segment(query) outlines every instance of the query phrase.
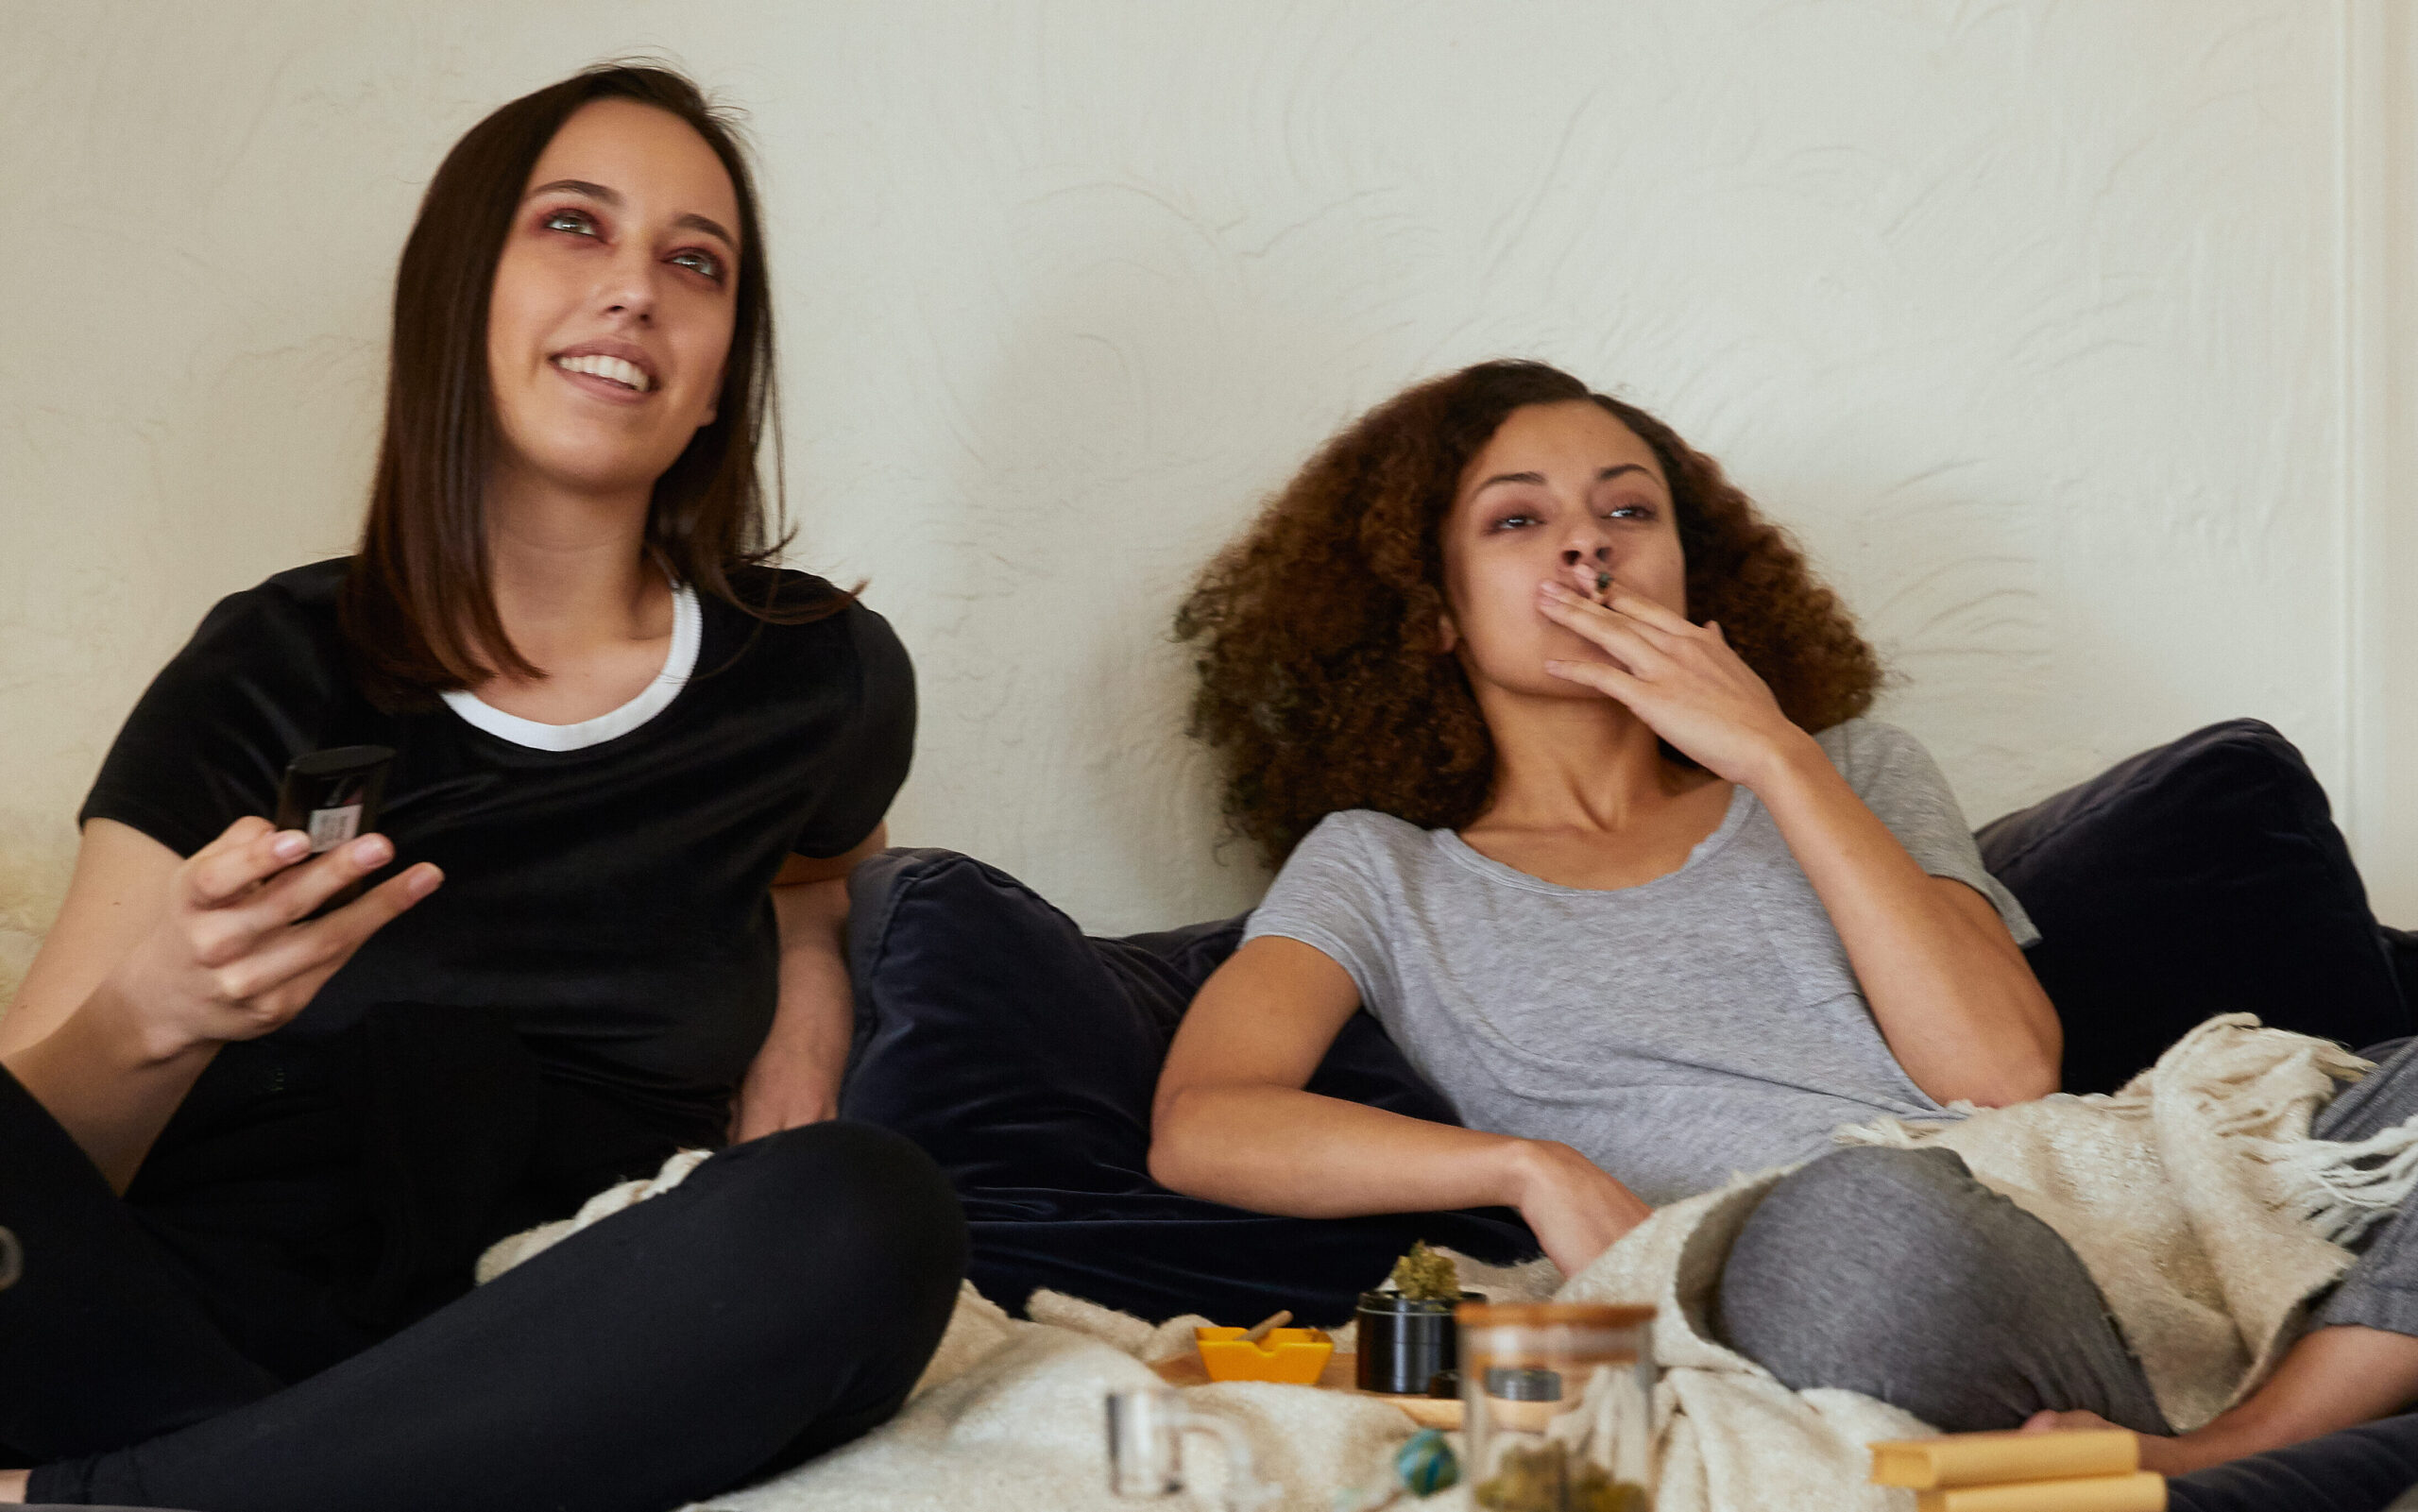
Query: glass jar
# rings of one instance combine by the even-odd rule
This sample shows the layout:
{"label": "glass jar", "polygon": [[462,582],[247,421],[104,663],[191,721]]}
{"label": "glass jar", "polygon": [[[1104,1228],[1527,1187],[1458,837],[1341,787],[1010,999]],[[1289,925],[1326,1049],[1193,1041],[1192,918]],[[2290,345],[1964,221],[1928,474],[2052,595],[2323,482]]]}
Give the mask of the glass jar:
{"label": "glass jar", "polygon": [[1652,1308],[1584,1304],[1465,1304],[1458,1309],[1459,1361],[1467,1450],[1462,1475],[1477,1506],[1490,1512],[1648,1512],[1654,1500]]}

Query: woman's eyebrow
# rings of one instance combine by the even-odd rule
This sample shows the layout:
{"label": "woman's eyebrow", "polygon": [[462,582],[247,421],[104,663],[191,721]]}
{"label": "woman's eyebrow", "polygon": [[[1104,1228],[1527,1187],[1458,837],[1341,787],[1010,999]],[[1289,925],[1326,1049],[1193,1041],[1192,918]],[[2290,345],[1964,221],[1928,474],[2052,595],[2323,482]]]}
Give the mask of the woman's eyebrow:
{"label": "woman's eyebrow", "polygon": [[1522,471],[1495,475],[1486,480],[1471,492],[1474,494],[1500,484],[1520,484],[1542,485],[1546,481],[1541,473],[1534,471]]}
{"label": "woman's eyebrow", "polygon": [[[1542,485],[1547,482],[1541,473],[1533,470],[1500,474],[1490,477],[1472,490],[1473,495],[1494,485],[1507,483]],[[1594,481],[1600,483],[1630,472],[1646,473],[1647,469],[1638,464],[1622,464],[1605,467],[1598,472]]]}
{"label": "woman's eyebrow", "polygon": [[572,178],[565,178],[552,181],[533,188],[524,197],[524,201],[553,192],[570,192],[618,208],[622,204],[622,197],[618,191],[593,182]]}
{"label": "woman's eyebrow", "polygon": [[[566,178],[552,181],[532,189],[523,201],[553,192],[568,192],[596,200],[609,207],[620,208],[623,202],[622,195],[609,187],[584,180]],[[673,222],[677,226],[702,231],[723,240],[726,246],[736,251],[740,245],[736,237],[717,222],[701,214],[690,212],[681,215]]]}

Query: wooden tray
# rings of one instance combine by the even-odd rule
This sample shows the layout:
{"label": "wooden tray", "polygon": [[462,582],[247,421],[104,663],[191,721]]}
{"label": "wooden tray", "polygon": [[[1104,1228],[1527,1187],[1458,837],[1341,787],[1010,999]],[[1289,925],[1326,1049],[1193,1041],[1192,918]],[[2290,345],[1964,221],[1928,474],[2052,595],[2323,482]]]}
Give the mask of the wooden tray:
{"label": "wooden tray", "polygon": [[[1356,1385],[1356,1354],[1337,1350],[1328,1357],[1316,1388],[1351,1392],[1396,1406],[1420,1425],[1456,1431],[1463,1425],[1463,1405],[1458,1398],[1440,1399],[1359,1391]],[[1189,1351],[1154,1365],[1153,1368],[1168,1385],[1183,1387],[1210,1384],[1206,1369],[1197,1351]]]}

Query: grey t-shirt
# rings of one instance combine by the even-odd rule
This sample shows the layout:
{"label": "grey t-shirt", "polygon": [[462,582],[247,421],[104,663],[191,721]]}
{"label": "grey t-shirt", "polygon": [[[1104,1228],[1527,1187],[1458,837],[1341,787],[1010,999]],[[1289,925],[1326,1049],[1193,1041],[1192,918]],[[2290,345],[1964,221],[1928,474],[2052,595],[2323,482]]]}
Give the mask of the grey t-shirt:
{"label": "grey t-shirt", "polygon": [[[1656,1206],[1717,1186],[1729,1176],[1820,1154],[1835,1126],[1882,1115],[1949,1117],[1899,1066],[1868,1010],[1838,933],[1767,809],[1742,785],[1718,826],[1674,873],[1631,888],[1599,892],[1557,886],[1483,857],[1449,830],[1428,831],[1371,809],[1332,813],[1294,851],[1249,923],[1244,939],[1285,936],[1319,948],[1350,973],[1364,1004],[1471,1127],[1570,1144]],[[1823,733],[1818,741],[1854,790],[1929,873],[1967,883],[1988,897],[2021,944],[2039,938],[2018,904],[1985,870],[1966,822],[1937,766],[1912,735],[1885,723],[1857,719]]]}

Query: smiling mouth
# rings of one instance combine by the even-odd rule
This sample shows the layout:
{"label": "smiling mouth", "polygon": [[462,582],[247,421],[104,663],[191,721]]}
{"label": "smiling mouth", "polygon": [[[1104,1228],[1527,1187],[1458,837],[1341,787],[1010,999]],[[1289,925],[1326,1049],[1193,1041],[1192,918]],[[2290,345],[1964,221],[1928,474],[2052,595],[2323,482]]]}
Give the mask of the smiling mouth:
{"label": "smiling mouth", "polygon": [[558,356],[551,359],[554,365],[566,371],[596,377],[639,393],[650,392],[655,385],[649,375],[636,365],[620,358],[598,354],[574,356]]}

